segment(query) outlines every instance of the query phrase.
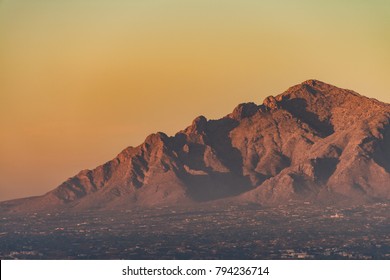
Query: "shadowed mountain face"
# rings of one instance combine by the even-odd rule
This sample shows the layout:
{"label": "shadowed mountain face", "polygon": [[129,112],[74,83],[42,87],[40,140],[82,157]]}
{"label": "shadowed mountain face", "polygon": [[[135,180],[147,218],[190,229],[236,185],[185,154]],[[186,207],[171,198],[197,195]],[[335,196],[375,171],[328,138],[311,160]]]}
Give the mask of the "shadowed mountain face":
{"label": "shadowed mountain face", "polygon": [[3,210],[20,211],[35,211],[63,207],[82,209],[100,208],[104,209],[165,204],[191,203],[225,199],[229,201],[255,202],[263,204],[282,203],[292,199],[330,201],[341,198],[364,200],[390,199],[390,105],[361,96],[353,91],[342,89],[314,80],[308,80],[275,97],[270,96],[260,105],[248,103],[238,105],[232,113],[218,120],[208,120],[202,116],[196,118],[190,126],[171,137],[161,133],[151,134],[139,147],[128,147],[112,160],[92,170],[84,170],[43,196],[5,202],[0,205]]}

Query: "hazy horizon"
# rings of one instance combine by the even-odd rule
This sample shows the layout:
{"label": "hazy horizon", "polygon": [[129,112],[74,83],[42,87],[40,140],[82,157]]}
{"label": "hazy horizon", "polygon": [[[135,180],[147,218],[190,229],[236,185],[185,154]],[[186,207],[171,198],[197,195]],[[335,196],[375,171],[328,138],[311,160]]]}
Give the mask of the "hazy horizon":
{"label": "hazy horizon", "polygon": [[306,0],[294,1],[187,1],[172,0],[138,1],[42,1],[10,0],[0,2],[0,127],[2,134],[0,145],[0,201],[20,197],[42,194],[52,189],[82,169],[95,167],[113,158],[125,147],[139,145],[150,132],[162,131],[170,135],[187,126],[199,114],[211,119],[225,116],[239,103],[252,101],[258,104],[267,96],[279,94],[291,86],[308,79],[317,79],[389,103],[387,79],[390,72],[390,3],[384,0],[368,1],[328,1],[321,3]]}

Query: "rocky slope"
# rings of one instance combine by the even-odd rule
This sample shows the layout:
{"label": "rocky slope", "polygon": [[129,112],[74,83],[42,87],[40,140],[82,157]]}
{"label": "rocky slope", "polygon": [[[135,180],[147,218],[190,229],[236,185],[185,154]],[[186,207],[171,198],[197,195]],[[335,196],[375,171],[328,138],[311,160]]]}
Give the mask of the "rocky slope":
{"label": "rocky slope", "polygon": [[252,202],[264,204],[283,203],[292,199],[331,201],[342,198],[363,200],[390,199],[390,105],[364,97],[350,90],[343,89],[315,80],[309,80],[290,88],[280,95],[267,97],[262,104],[246,103],[238,105],[231,114],[217,120],[208,120],[202,116],[196,118],[190,126],[171,137],[160,132],[147,137],[144,143],[136,147],[128,147],[112,160],[92,170],[84,170],[43,196],[3,202],[0,208],[12,211],[36,211],[64,207],[80,209],[102,208],[102,209],[189,203],[218,200]]}

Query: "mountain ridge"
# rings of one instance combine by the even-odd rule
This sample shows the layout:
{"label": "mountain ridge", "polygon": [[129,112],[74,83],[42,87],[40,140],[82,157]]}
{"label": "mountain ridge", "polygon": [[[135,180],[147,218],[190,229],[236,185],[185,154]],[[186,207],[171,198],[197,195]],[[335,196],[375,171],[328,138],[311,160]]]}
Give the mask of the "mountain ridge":
{"label": "mountain ridge", "polygon": [[2,202],[0,208],[9,211],[35,211],[60,208],[89,209],[105,209],[141,206],[170,205],[224,200],[265,204],[283,203],[294,199],[315,200],[333,200],[337,197],[362,200],[381,199],[390,199],[390,106],[375,99],[365,97],[353,91],[339,88],[316,80],[309,80],[291,87],[277,96],[269,96],[259,105],[252,102],[239,104],[231,113],[220,119],[208,120],[203,116],[196,117],[191,125],[172,136],[159,132],[149,135],[140,146],[126,148],[113,159],[91,170],[83,170],[43,196]]}

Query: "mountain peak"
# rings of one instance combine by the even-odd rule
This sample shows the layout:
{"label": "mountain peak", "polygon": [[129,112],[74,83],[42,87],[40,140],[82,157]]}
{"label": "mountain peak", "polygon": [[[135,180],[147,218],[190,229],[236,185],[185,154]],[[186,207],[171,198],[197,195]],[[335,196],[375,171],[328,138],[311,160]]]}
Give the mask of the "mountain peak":
{"label": "mountain peak", "polygon": [[311,96],[336,95],[338,94],[347,95],[362,96],[351,90],[345,89],[340,88],[330,84],[317,80],[313,79],[309,79],[301,83],[288,88],[285,92],[280,95],[285,96],[292,98],[297,98],[301,97],[303,98],[307,98]]}
{"label": "mountain peak", "polygon": [[200,133],[204,132],[207,126],[207,118],[202,115],[195,118],[192,123],[185,131],[187,133]]}
{"label": "mountain peak", "polygon": [[311,79],[289,88],[282,94],[267,97],[261,106],[251,102],[239,104],[229,115],[218,120],[208,120],[203,116],[196,117],[190,126],[171,137],[161,132],[149,135],[143,144],[123,150],[117,157],[94,169],[82,171],[47,194],[39,197],[0,203],[0,208],[12,211],[35,211],[44,209],[61,208],[87,209],[94,208],[110,209],[163,204],[192,203],[230,198],[237,201],[267,204],[282,203],[296,199],[330,201],[337,199],[381,200],[390,198],[390,106],[350,91],[333,86],[317,80]]}
{"label": "mountain peak", "polygon": [[308,85],[313,87],[320,86],[328,85],[329,87],[329,84],[327,84],[321,81],[314,79],[310,79],[308,80],[307,80],[301,83],[301,85]]}
{"label": "mountain peak", "polygon": [[279,106],[278,100],[279,100],[280,102],[280,100],[279,96],[277,101],[277,99],[273,96],[269,96],[263,101],[263,105],[268,109],[271,110],[275,110],[279,108]]}
{"label": "mountain peak", "polygon": [[165,133],[161,132],[156,132],[158,133],[153,133],[147,136],[145,140],[145,143],[149,144],[153,144],[157,143],[164,142],[168,139],[168,137]]}
{"label": "mountain peak", "polygon": [[242,103],[237,106],[233,111],[232,113],[228,115],[230,117],[237,120],[241,120],[241,119],[253,116],[258,110],[260,108],[255,103],[251,102],[247,103]]}

